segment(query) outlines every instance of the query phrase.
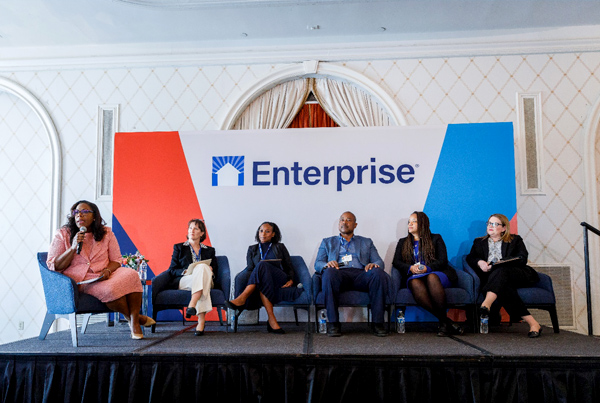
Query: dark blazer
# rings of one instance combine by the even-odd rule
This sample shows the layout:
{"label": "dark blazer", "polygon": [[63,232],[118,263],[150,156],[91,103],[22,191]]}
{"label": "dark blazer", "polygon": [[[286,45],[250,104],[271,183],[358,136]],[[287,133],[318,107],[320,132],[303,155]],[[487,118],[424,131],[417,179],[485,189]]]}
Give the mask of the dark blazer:
{"label": "dark blazer", "polygon": [[[432,240],[435,250],[435,260],[427,264],[431,269],[433,271],[443,272],[448,278],[452,285],[457,283],[457,276],[455,271],[448,263],[446,246],[440,234],[431,234]],[[401,279],[401,288],[406,288],[406,282],[409,276],[408,272],[410,267],[415,263],[411,261],[409,262],[405,262],[402,255],[402,249],[404,242],[409,238],[406,237],[399,240],[397,244],[393,260],[393,267],[400,271]]]}
{"label": "dark blazer", "polygon": [[[169,289],[178,289],[180,280],[183,276],[183,272],[193,261],[192,253],[189,246],[183,243],[179,243],[174,245],[173,249],[172,260],[168,271],[170,275],[170,280],[166,288]],[[218,266],[215,249],[209,246],[202,244],[200,254],[201,260],[212,259],[211,266],[213,270],[213,275],[215,278],[218,274]]]}
{"label": "dark blazer", "polygon": [[[292,266],[290,255],[287,249],[283,243],[275,243],[270,247],[277,259],[281,259],[281,267],[286,274],[289,281],[294,279],[294,270]],[[260,252],[258,243],[253,245],[249,246],[246,259],[247,261],[247,270],[252,271],[258,264],[261,260]]]}
{"label": "dark blazer", "polygon": [[[529,281],[533,283],[539,281],[538,274],[534,269],[527,265],[528,253],[522,238],[518,235],[513,235],[512,242],[503,242],[501,247],[503,260],[519,257],[520,259],[512,263],[506,263],[521,268],[527,276]],[[467,262],[480,278],[482,283],[482,288],[487,282],[490,272],[483,272],[478,265],[478,260],[483,260],[487,262],[489,255],[488,235],[474,240],[470,253],[466,257]]]}

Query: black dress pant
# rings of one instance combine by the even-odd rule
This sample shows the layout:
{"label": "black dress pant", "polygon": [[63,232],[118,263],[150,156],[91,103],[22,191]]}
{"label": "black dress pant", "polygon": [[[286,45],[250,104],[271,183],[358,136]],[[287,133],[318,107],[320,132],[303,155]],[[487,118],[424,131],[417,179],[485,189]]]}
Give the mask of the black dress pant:
{"label": "black dress pant", "polygon": [[507,265],[503,265],[495,268],[487,275],[487,281],[482,277],[482,293],[484,294],[490,291],[494,293],[498,296],[498,303],[503,306],[511,318],[520,318],[524,316],[530,315],[523,302],[519,296],[517,290],[518,288],[529,287],[536,283],[539,279],[535,270],[527,266],[523,267]]}

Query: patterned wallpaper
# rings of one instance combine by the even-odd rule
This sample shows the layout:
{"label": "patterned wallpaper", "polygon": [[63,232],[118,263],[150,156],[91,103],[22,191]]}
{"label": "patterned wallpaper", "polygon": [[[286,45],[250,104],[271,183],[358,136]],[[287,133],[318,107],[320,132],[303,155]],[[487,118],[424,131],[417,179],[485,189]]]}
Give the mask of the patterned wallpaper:
{"label": "patterned wallpaper", "polygon": [[38,118],[26,103],[15,96],[0,92],[0,263],[0,324],[0,342],[12,341],[22,337],[30,337],[38,333],[45,314],[45,306],[37,260],[36,251],[47,250],[50,219],[49,203],[51,195],[51,156],[45,132]]}
{"label": "patterned wallpaper", "polygon": [[[524,238],[530,253],[530,261],[537,264],[561,263],[572,266],[576,325],[577,331],[586,332],[582,234],[579,223],[585,219],[583,158],[583,125],[590,107],[600,94],[599,66],[600,53],[539,55],[356,61],[338,63],[363,74],[380,85],[393,96],[404,112],[409,124],[420,125],[435,124],[516,121],[516,92],[542,92],[543,157],[546,195],[518,196],[519,232]],[[101,104],[120,104],[120,131],[201,130],[216,130],[238,96],[257,80],[269,75],[278,65],[232,65],[222,66],[167,68],[93,68],[53,71],[14,71],[3,76],[22,85],[40,99],[51,115],[60,135],[64,162],[61,223],[71,202],[83,198],[95,199],[97,126],[97,107]],[[49,143],[25,105],[5,93],[0,99],[0,257],[4,263],[0,270],[0,309],[0,343],[37,335],[43,319],[44,299],[34,256],[37,251],[47,249],[50,160]],[[111,203],[101,202],[100,206],[107,219],[111,214]],[[490,160],[502,168],[502,158]],[[517,166],[517,190],[520,185],[520,170]],[[32,242],[32,225],[38,233]],[[25,330],[17,330],[21,321]],[[30,191],[17,191],[24,186]]]}

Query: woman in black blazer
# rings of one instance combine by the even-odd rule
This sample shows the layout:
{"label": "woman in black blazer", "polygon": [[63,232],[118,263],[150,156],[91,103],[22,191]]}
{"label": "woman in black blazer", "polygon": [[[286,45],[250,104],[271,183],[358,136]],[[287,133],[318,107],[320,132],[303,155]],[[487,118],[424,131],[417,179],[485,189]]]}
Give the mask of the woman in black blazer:
{"label": "woman in black blazer", "polygon": [[408,227],[408,236],[399,240],[395,252],[393,260],[393,267],[399,271],[401,278],[401,288],[408,287],[419,305],[437,317],[439,321],[439,327],[438,336],[447,336],[451,334],[462,334],[465,330],[447,317],[445,288],[449,287],[457,281],[457,276],[453,268],[448,265],[447,253],[445,244],[440,234],[431,234],[429,220],[426,214],[422,212],[413,212],[409,218]]}
{"label": "woman in black blazer", "polygon": [[[470,252],[466,259],[470,267],[477,273],[481,281],[481,291],[486,296],[480,307],[480,314],[489,315],[493,303],[497,300],[512,318],[521,318],[530,325],[529,338],[535,338],[541,336],[541,326],[528,311],[518,294],[517,288],[532,286],[539,280],[537,272],[526,264],[528,259],[528,253],[523,241],[519,235],[510,234],[510,223],[506,216],[499,214],[492,214],[487,221],[487,236],[475,239]],[[506,263],[496,263],[507,260],[512,260]]]}
{"label": "woman in black blazer", "polygon": [[259,291],[261,301],[266,310],[268,317],[267,330],[271,333],[282,334],[286,333],[278,323],[273,311],[273,304],[285,299],[296,298],[298,294],[293,292],[285,293],[283,291],[293,286],[294,271],[289,253],[285,246],[281,241],[281,233],[277,225],[272,222],[263,222],[256,232],[255,239],[258,243],[249,247],[247,254],[247,270],[252,272],[246,287],[241,294],[226,304],[230,310],[242,311],[249,297],[255,292]]}
{"label": "woman in black blazer", "polygon": [[[212,311],[212,302],[210,296],[210,291],[213,285],[214,274],[219,272],[215,249],[202,243],[206,238],[206,230],[204,222],[199,219],[191,219],[188,224],[187,242],[174,244],[172,259],[169,269],[170,279],[167,288],[171,289],[190,290],[192,293],[190,301],[186,310],[186,318],[190,318],[195,315],[199,316],[196,328],[195,335],[200,336],[204,335],[205,313]],[[186,272],[191,263],[199,262],[210,259],[210,263],[196,265],[191,275]]]}

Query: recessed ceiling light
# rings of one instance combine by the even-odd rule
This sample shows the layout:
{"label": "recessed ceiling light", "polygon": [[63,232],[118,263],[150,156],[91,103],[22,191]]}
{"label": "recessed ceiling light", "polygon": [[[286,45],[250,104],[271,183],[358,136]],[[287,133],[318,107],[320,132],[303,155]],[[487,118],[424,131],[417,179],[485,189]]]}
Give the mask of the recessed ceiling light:
{"label": "recessed ceiling light", "polygon": [[248,34],[246,33],[242,33],[241,36],[244,37],[248,37]]}
{"label": "recessed ceiling light", "polygon": [[385,32],[387,30],[386,27],[380,27],[380,31],[383,32]]}
{"label": "recessed ceiling light", "polygon": [[307,28],[307,30],[319,30],[320,28],[320,26],[318,25],[308,25]]}

